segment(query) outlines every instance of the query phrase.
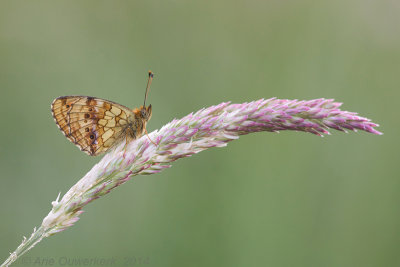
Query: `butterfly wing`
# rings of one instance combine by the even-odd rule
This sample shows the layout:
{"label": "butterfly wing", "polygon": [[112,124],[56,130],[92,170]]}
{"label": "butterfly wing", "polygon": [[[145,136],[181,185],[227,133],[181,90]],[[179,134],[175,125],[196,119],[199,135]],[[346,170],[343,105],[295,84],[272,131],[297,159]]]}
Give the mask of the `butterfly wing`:
{"label": "butterfly wing", "polygon": [[105,152],[110,148],[118,143],[127,135],[127,130],[129,127],[129,120],[133,113],[130,109],[114,102],[103,99],[85,96],[63,96],[55,99],[51,106],[53,116],[56,123],[59,128],[68,139],[88,155],[95,156]]}

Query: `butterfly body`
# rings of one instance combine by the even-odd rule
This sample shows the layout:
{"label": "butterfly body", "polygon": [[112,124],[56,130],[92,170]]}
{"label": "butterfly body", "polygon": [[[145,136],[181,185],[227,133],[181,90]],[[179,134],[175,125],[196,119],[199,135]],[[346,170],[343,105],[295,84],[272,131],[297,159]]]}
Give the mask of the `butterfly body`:
{"label": "butterfly body", "polygon": [[124,140],[128,142],[138,138],[143,135],[146,129],[146,123],[150,120],[152,113],[151,105],[147,106],[142,106],[133,110],[114,102],[104,99],[86,96],[63,96],[55,99],[51,106],[53,116],[56,123],[59,128],[68,139],[88,155],[96,156],[105,152]]}

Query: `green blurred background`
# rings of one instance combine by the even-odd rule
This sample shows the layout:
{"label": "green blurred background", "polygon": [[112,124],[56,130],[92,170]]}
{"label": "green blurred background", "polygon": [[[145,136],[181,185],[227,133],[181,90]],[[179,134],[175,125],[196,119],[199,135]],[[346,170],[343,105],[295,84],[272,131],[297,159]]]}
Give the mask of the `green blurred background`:
{"label": "green blurred background", "polygon": [[1,176],[0,199],[0,253],[2,261],[18,246],[23,235],[30,235],[34,226],[39,226],[59,192],[63,194],[99,160],[84,155],[60,133],[51,117],[50,104],[56,96],[77,94],[103,97],[133,108],[142,104],[147,70],[151,69],[156,75],[148,98],[154,109],[149,131],[198,109],[225,101],[242,102],[272,97],[296,99],[333,98],[344,103],[343,109],[357,112],[380,124],[385,136],[376,136],[361,132],[348,134],[332,131],[332,135],[324,138],[298,132],[262,133],[245,136],[221,149],[212,149],[174,163],[172,168],[155,175],[138,177],[89,205],[75,226],[38,244],[18,265],[28,267],[30,260],[54,258],[58,267],[61,259],[116,258],[116,266],[400,266],[400,227],[399,130],[398,107],[400,76],[400,2],[391,0],[289,1],[226,0],[200,1],[165,0],[145,1],[2,1],[0,5],[0,77],[1,103],[0,160]]}

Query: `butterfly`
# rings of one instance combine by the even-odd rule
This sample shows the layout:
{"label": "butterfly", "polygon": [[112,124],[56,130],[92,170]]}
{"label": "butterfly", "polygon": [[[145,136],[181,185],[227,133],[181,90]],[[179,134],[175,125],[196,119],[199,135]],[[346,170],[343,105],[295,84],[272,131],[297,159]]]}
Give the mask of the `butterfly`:
{"label": "butterfly", "polygon": [[124,140],[127,143],[138,138],[147,132],[146,126],[152,115],[152,105],[146,106],[146,101],[151,82],[154,74],[149,70],[149,76],[146,88],[145,95],[144,104],[138,108],[131,110],[127,107],[111,101],[99,98],[87,96],[62,96],[55,99],[51,105],[51,109],[53,117],[58,127],[66,137],[82,151],[91,156],[96,156],[106,152],[111,148],[119,144]]}

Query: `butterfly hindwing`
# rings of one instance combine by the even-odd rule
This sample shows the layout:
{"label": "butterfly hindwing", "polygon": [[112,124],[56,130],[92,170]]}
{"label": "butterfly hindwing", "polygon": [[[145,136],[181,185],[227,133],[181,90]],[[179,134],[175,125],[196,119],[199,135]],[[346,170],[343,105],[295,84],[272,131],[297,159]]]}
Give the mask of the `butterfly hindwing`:
{"label": "butterfly hindwing", "polygon": [[116,144],[127,135],[127,126],[131,126],[134,113],[126,107],[116,103],[103,99],[85,96],[65,96],[54,99],[51,107],[54,119],[60,129],[68,139],[88,155],[95,156],[105,152],[110,148]]}

